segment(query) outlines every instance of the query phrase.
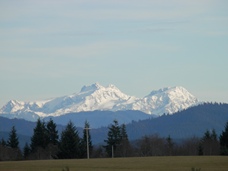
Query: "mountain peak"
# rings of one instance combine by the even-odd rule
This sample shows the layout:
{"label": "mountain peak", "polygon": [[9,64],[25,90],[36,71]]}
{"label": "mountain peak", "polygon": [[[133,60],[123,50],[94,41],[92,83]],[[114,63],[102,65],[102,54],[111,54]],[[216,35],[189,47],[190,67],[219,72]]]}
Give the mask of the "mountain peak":
{"label": "mountain peak", "polygon": [[107,87],[107,88],[115,90],[120,91],[115,85],[111,84],[110,83]]}
{"label": "mountain peak", "polygon": [[10,100],[6,105],[1,108],[3,109],[0,109],[0,113],[6,113],[15,112],[24,108],[24,106],[23,108],[24,102],[20,102],[16,100]]}
{"label": "mountain peak", "polygon": [[169,87],[170,90],[175,90],[188,91],[182,86],[176,86],[172,87]]}
{"label": "mountain peak", "polygon": [[95,91],[104,87],[97,82],[91,85],[87,86],[86,85],[82,87],[80,92],[86,92],[91,91]]}
{"label": "mountain peak", "polygon": [[188,92],[184,87],[180,86],[175,86],[171,87],[165,87],[157,90],[153,90],[148,96],[152,96],[158,94],[164,93],[175,92],[179,91],[180,92]]}

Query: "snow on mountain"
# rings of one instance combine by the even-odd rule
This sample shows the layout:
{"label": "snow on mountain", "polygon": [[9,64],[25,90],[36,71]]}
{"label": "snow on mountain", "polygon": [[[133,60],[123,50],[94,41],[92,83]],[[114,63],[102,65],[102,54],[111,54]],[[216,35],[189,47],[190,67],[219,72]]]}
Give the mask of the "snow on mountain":
{"label": "snow on mountain", "polygon": [[153,91],[148,95],[143,98],[140,98],[136,99],[132,102],[126,101],[125,103],[119,104],[117,105],[119,106],[115,106],[115,110],[121,109],[124,110],[138,110],[148,114],[160,115],[169,113],[170,114],[174,113],[181,110],[187,109],[187,108],[192,106],[198,104],[199,102],[196,97],[189,93],[185,88],[181,87],[169,87],[154,91]]}
{"label": "snow on mountain", "polygon": [[[130,96],[127,95],[121,92],[118,88],[113,85],[110,85],[106,87],[104,87],[97,83],[94,84],[90,86],[84,86],[79,93],[71,95],[72,96],[65,96],[58,104],[58,108],[54,107],[58,110],[52,110],[50,115],[56,116],[57,115],[62,115],[63,113],[76,112],[84,111],[105,110],[112,110],[113,106],[118,103],[120,103],[127,100]],[[55,100],[51,101],[52,105],[56,104]],[[60,102],[62,101],[66,103],[64,103]]]}
{"label": "snow on mountain", "polygon": [[165,88],[155,91],[153,91],[148,95],[143,98],[139,98],[132,96],[127,95],[121,92],[118,88],[112,85],[105,87],[97,83],[88,86],[83,86],[80,92],[67,96],[60,97],[47,100],[43,101],[27,102],[22,102],[14,100],[9,101],[7,104],[0,109],[0,116],[12,118],[23,118],[29,120],[35,120],[39,117],[47,117],[52,116],[54,117],[63,115],[67,113],[86,111],[105,110],[109,111],[132,110],[138,110],[150,114],[157,116],[167,113],[171,114],[180,110],[182,110],[194,105],[198,104],[198,100],[183,87],[171,87]]}
{"label": "snow on mountain", "polygon": [[133,108],[136,110],[140,110],[146,113],[152,114],[159,115],[166,113],[172,114],[173,113],[186,109],[191,106],[198,104],[198,100],[184,88],[182,87],[171,87],[167,88],[161,89],[157,91],[153,91],[147,96],[133,104]]}

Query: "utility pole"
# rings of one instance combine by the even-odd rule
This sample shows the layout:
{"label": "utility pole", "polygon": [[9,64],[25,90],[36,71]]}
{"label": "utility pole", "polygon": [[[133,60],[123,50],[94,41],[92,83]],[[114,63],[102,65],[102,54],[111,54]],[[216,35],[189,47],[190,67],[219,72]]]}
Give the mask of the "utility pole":
{"label": "utility pole", "polygon": [[88,134],[88,130],[91,129],[87,127],[83,128],[86,130],[86,134],[87,146],[87,159],[89,159],[90,158],[89,153],[89,146],[88,137],[89,139]]}
{"label": "utility pole", "polygon": [[112,144],[112,158],[114,158],[114,148]]}

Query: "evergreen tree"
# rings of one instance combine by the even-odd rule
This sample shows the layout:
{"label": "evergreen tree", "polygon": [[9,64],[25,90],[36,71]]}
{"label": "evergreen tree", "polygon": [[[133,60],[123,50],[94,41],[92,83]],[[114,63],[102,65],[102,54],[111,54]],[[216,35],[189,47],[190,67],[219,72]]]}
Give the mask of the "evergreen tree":
{"label": "evergreen tree", "polygon": [[29,147],[28,143],[26,143],[23,149],[23,155],[25,160],[29,155],[31,151],[30,147]]}
{"label": "evergreen tree", "polygon": [[120,128],[121,141],[122,140],[128,140],[128,137],[126,129],[126,125],[124,124],[122,124]]}
{"label": "evergreen tree", "polygon": [[40,119],[38,119],[37,122],[36,127],[34,129],[34,133],[32,137],[31,138],[31,151],[34,152],[37,148],[42,147],[40,148],[45,148],[48,144],[48,138],[47,131],[45,127],[45,123],[43,121],[42,123]]}
{"label": "evergreen tree", "polygon": [[211,136],[209,130],[207,130],[204,134],[203,141],[210,140],[211,138]]}
{"label": "evergreen tree", "polygon": [[93,147],[91,137],[89,127],[90,129],[90,126],[87,120],[85,123],[85,126],[83,132],[83,136],[81,140],[80,144],[81,158],[86,158],[87,154],[87,134],[88,132],[88,137],[89,153],[91,153],[93,149]]}
{"label": "evergreen tree", "polygon": [[55,145],[59,144],[58,143],[58,139],[59,137],[58,135],[58,131],[56,129],[56,124],[52,121],[54,120],[50,119],[49,122],[48,122],[46,127],[48,139],[48,145],[49,143]]}
{"label": "evergreen tree", "polygon": [[219,140],[220,138],[220,150],[222,155],[228,155],[228,121],[225,126],[225,129],[220,136]]}
{"label": "evergreen tree", "polygon": [[168,155],[172,155],[173,151],[174,144],[172,138],[170,136],[170,135],[166,138],[167,148]]}
{"label": "evergreen tree", "polygon": [[151,147],[151,141],[149,137],[147,136],[145,136],[141,138],[138,143],[139,147],[139,151],[140,155],[144,157],[146,156],[150,156],[152,155],[151,152],[152,148]]}
{"label": "evergreen tree", "polygon": [[131,155],[132,150],[128,137],[126,129],[126,125],[124,124],[122,124],[120,128],[120,143],[117,147],[116,153],[117,153],[116,155],[120,157],[126,157]]}
{"label": "evergreen tree", "polygon": [[112,125],[111,126],[110,128],[109,126],[108,136],[107,140],[103,140],[106,142],[106,145],[104,146],[106,151],[109,157],[114,156],[117,146],[119,145],[121,140],[121,136],[120,127],[117,120],[114,120]]}
{"label": "evergreen tree", "polygon": [[201,156],[203,155],[203,150],[202,143],[199,143],[198,150],[198,155]]}
{"label": "evergreen tree", "polygon": [[58,154],[59,158],[68,159],[79,158],[80,156],[80,140],[77,129],[76,128],[71,121],[67,124],[67,125],[65,130],[63,130],[59,144],[59,152]]}
{"label": "evergreen tree", "polygon": [[219,152],[219,143],[217,137],[217,135],[214,129],[211,132],[211,133],[207,130],[204,135],[201,142],[202,147],[203,151],[202,149],[204,155],[217,155]]}
{"label": "evergreen tree", "polygon": [[7,145],[6,141],[2,138],[1,143],[2,146],[6,146]]}
{"label": "evergreen tree", "polygon": [[19,143],[16,131],[15,127],[13,126],[9,135],[9,138],[7,142],[7,146],[11,147],[12,148],[18,148]]}
{"label": "evergreen tree", "polygon": [[213,129],[211,135],[211,139],[214,141],[218,141],[218,139],[215,129]]}

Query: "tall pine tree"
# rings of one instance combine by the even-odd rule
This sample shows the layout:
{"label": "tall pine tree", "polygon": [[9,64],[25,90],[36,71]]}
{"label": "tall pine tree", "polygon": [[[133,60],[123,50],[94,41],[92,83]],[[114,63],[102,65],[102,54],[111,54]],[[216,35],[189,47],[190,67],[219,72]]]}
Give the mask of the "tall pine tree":
{"label": "tall pine tree", "polygon": [[48,138],[47,131],[45,126],[45,122],[41,122],[40,118],[39,120],[38,118],[36,126],[34,129],[34,133],[32,137],[31,138],[31,151],[34,152],[35,152],[37,148],[42,147],[40,148],[45,148],[48,144]]}
{"label": "tall pine tree", "polygon": [[119,157],[126,157],[130,156],[132,152],[132,148],[129,141],[126,129],[126,125],[124,124],[123,123],[120,127],[120,142],[117,148],[116,153],[118,154],[115,154]]}
{"label": "tall pine tree", "polygon": [[1,143],[0,143],[2,146],[6,146],[7,145],[6,141],[2,138]]}
{"label": "tall pine tree", "polygon": [[12,148],[18,148],[19,143],[16,131],[15,127],[13,126],[9,135],[9,138],[7,142],[7,145]]}
{"label": "tall pine tree", "polygon": [[222,155],[228,155],[228,121],[225,126],[225,129],[220,136],[219,140],[220,138],[220,147],[221,149],[220,150]]}
{"label": "tall pine tree", "polygon": [[114,120],[112,125],[111,126],[110,128],[109,126],[108,136],[107,140],[104,140],[106,144],[104,147],[105,147],[106,152],[110,158],[111,157],[114,156],[117,148],[120,144],[121,140],[121,132],[120,127],[117,120]]}
{"label": "tall pine tree", "polygon": [[26,143],[23,149],[23,155],[24,159],[28,159],[27,158],[31,152],[31,150],[28,144],[29,143]]}
{"label": "tall pine tree", "polygon": [[219,153],[219,143],[217,137],[217,135],[214,129],[211,131],[207,130],[204,135],[201,141],[201,145],[200,143],[203,153],[203,155],[218,155]]}
{"label": "tall pine tree", "polygon": [[58,131],[56,129],[56,124],[52,121],[54,120],[50,119],[46,126],[47,136],[48,140],[48,144],[56,145],[58,144],[58,140],[59,136],[58,135]]}
{"label": "tall pine tree", "polygon": [[80,156],[80,138],[78,132],[76,128],[71,121],[67,124],[66,129],[62,132],[59,144],[59,150],[58,157],[64,159],[68,159],[79,158]]}
{"label": "tall pine tree", "polygon": [[170,134],[166,139],[166,145],[167,149],[166,150],[168,155],[171,156],[173,152],[174,143],[173,142],[172,137],[171,139]]}

